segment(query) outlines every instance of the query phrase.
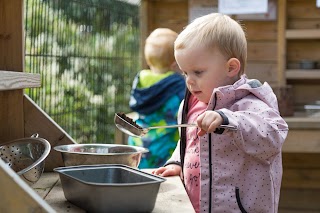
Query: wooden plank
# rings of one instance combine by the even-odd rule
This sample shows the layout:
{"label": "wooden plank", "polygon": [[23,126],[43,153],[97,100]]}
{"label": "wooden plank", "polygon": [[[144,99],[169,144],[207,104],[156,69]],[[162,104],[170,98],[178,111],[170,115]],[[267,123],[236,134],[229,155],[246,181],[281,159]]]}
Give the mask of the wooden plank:
{"label": "wooden plank", "polygon": [[0,61],[0,69],[5,70],[12,70],[23,71],[24,67],[24,47],[23,43],[24,39],[24,34],[23,30],[24,22],[23,1],[19,0],[1,0],[0,3],[0,22],[1,26],[0,37],[0,41],[2,44],[3,49],[0,50],[0,58],[2,58]]}
{"label": "wooden plank", "polygon": [[286,70],[286,78],[289,80],[308,80],[306,79],[313,80],[320,80],[320,69],[307,70],[295,69],[289,69],[291,70]]}
{"label": "wooden plank", "polygon": [[320,207],[319,196],[320,190],[318,189],[290,189],[282,188],[281,191],[279,207],[280,209],[284,208],[291,209],[300,210],[298,211],[302,213],[307,212],[312,210],[315,211],[320,211]]}
{"label": "wooden plank", "polygon": [[189,6],[189,8],[194,7],[218,7],[218,0],[188,0]]}
{"label": "wooden plank", "polygon": [[1,191],[0,208],[0,212],[37,212],[41,213],[42,212],[56,212],[31,188],[9,167],[0,159],[0,179]]}
{"label": "wooden plank", "polygon": [[32,187],[44,200],[49,193],[55,185],[59,180],[59,174],[57,173],[48,172],[44,172],[36,183],[32,185]]}
{"label": "wooden plank", "polygon": [[278,71],[278,75],[277,80],[278,78],[279,87],[283,87],[286,83],[285,74],[286,65],[287,61],[286,56],[287,58],[286,52],[287,44],[285,38],[285,34],[287,18],[287,0],[278,0],[278,20],[277,27],[278,35],[277,39],[278,43],[277,48]]}
{"label": "wooden plank", "polygon": [[287,59],[289,63],[295,62],[299,62],[302,60],[309,60],[320,61],[320,54],[315,54],[320,52],[320,42],[319,42],[315,40],[289,40],[288,43],[287,53],[288,55],[288,59]]}
{"label": "wooden plank", "polygon": [[20,72],[10,71],[4,71],[0,70],[0,91],[29,88],[40,87],[41,85],[41,78],[40,74],[36,74]]}
{"label": "wooden plank", "polygon": [[47,196],[46,195],[45,200],[56,212],[60,212],[77,213],[84,213],[87,212],[77,206],[67,201],[64,195],[60,179],[59,179]]}
{"label": "wooden plank", "polygon": [[149,4],[148,0],[141,0],[140,3],[140,9],[139,7],[140,13],[140,20],[139,18],[140,24],[140,47],[141,63],[143,68],[148,68],[148,66],[145,59],[144,52],[145,41],[149,34],[148,21],[149,23]]}
{"label": "wooden plank", "polygon": [[290,22],[293,19],[319,19],[320,17],[320,8],[317,8],[316,6],[316,2],[313,0],[288,0],[287,15]]}
{"label": "wooden plank", "polygon": [[318,130],[290,130],[287,137],[282,149],[282,152],[287,153],[320,153],[320,131]]}
{"label": "wooden plank", "polygon": [[286,167],[283,171],[283,175],[281,187],[284,188],[308,189],[320,189],[320,169],[303,169],[299,168],[293,169],[286,169]]}
{"label": "wooden plank", "polygon": [[320,30],[318,29],[292,29],[290,30],[286,30],[286,38],[289,39],[320,39]]}
{"label": "wooden plank", "polygon": [[246,73],[249,78],[252,78],[260,80],[262,82],[267,82],[270,84],[276,84],[277,82],[277,64],[276,62],[272,63],[266,63],[260,62],[262,63],[248,61],[248,63],[246,69]]}
{"label": "wooden plank", "polygon": [[64,166],[63,160],[60,152],[53,150],[53,147],[59,145],[72,144],[77,143],[51,118],[35,103],[26,95],[24,95],[23,100],[25,124],[25,136],[29,136],[35,133],[38,133],[40,137],[44,138],[50,142],[52,149],[45,161],[45,171],[52,171],[54,167]]}
{"label": "wooden plank", "polygon": [[[24,41],[23,32],[23,1],[19,0],[0,0],[0,70],[8,70],[23,71],[24,60],[23,39]],[[22,100],[23,90],[15,90],[13,91],[0,91],[0,143],[24,137],[24,129],[22,105],[23,104]]]}
{"label": "wooden plank", "polygon": [[[303,105],[312,103],[319,99],[320,89],[318,81],[314,81],[310,82],[306,82],[308,83],[301,82],[297,82],[292,86],[294,97],[294,104],[298,106],[301,105],[303,108]],[[308,119],[310,118],[305,118]]]}
{"label": "wooden plank", "polygon": [[253,21],[243,21],[244,27],[246,34],[246,36],[249,44],[250,43],[253,41],[271,41],[276,42],[277,40],[277,23],[274,21],[259,21],[261,22]]}
{"label": "wooden plank", "polygon": [[301,130],[319,130],[320,128],[320,118],[318,117],[285,117],[285,121],[286,121],[288,125],[290,130],[292,129]]}
{"label": "wooden plank", "polygon": [[291,19],[287,24],[287,29],[318,29],[320,25],[320,19]]}
{"label": "wooden plank", "polygon": [[314,210],[302,209],[304,210],[298,209],[293,209],[289,207],[290,208],[285,208],[281,207],[277,210],[279,210],[279,213],[319,213],[319,211],[318,210]]}
{"label": "wooden plank", "polygon": [[248,60],[252,61],[267,62],[276,62],[277,60],[277,55],[275,54],[277,51],[277,43],[275,42],[265,42],[257,41],[253,41],[249,43],[248,44]]}
{"label": "wooden plank", "polygon": [[161,1],[154,1],[152,5],[152,17],[150,17],[153,23],[152,30],[159,27],[166,27],[171,29],[179,33],[182,31],[183,27],[185,27],[188,23],[188,1],[184,0],[168,1],[163,1],[165,0]]}
{"label": "wooden plank", "polygon": [[286,169],[315,169],[320,170],[320,164],[316,162],[320,162],[320,154],[318,153],[282,153],[283,164],[283,168]]}

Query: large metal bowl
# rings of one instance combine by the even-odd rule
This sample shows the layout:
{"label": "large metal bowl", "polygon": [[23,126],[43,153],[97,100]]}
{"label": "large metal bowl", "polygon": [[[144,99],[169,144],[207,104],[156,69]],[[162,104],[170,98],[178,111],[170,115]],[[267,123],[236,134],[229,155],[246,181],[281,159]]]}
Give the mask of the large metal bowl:
{"label": "large metal bowl", "polygon": [[54,150],[61,152],[63,161],[66,166],[91,165],[96,164],[121,164],[126,165],[132,167],[138,167],[141,159],[142,154],[148,152],[149,150],[145,148],[134,146],[125,145],[109,144],[70,144],[68,145],[62,145],[54,147]]}

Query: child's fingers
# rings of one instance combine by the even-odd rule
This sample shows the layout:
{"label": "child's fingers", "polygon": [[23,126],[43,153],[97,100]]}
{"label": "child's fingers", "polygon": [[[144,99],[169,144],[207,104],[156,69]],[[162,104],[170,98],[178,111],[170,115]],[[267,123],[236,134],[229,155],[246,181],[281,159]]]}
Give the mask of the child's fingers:
{"label": "child's fingers", "polygon": [[202,113],[202,114],[198,116],[196,121],[198,126],[201,127],[203,119],[204,119],[205,115],[205,113]]}
{"label": "child's fingers", "polygon": [[169,176],[173,176],[178,175],[175,173],[178,173],[174,170],[172,169],[168,169],[164,171],[161,175],[161,176],[165,177]]}
{"label": "child's fingers", "polygon": [[198,131],[197,135],[200,136],[202,136],[206,134],[206,131],[202,129],[199,130],[201,131]]}
{"label": "child's fingers", "polygon": [[160,175],[167,169],[165,167],[161,167],[157,169],[153,171],[152,170],[152,174],[156,175]]}
{"label": "child's fingers", "polygon": [[196,122],[197,122],[197,125],[200,129],[201,130],[197,132],[198,136],[202,136],[207,132],[202,128],[203,124],[202,126],[203,119],[205,118],[205,113],[201,113],[203,114],[199,115]]}

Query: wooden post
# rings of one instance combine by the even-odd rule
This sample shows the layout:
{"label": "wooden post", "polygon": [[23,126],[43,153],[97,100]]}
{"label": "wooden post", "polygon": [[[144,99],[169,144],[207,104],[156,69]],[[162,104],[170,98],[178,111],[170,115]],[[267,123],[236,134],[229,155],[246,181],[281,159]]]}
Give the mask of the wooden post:
{"label": "wooden post", "polygon": [[[23,0],[0,0],[0,70],[12,70],[22,72],[24,68],[24,47],[23,43],[24,39],[23,26],[24,15],[23,10]],[[18,138],[24,137],[24,129],[23,106],[23,89],[16,89],[18,90],[0,91],[0,143]]]}
{"label": "wooden post", "polygon": [[285,74],[286,68],[286,19],[287,19],[286,8],[287,0],[278,0],[278,38],[277,36],[278,44],[278,86],[281,87],[285,86],[286,84]]}
{"label": "wooden post", "polygon": [[140,54],[141,64],[143,69],[148,67],[144,57],[144,51],[145,41],[148,35],[150,30],[149,27],[150,23],[149,8],[149,1],[147,0],[141,0],[140,7]]}

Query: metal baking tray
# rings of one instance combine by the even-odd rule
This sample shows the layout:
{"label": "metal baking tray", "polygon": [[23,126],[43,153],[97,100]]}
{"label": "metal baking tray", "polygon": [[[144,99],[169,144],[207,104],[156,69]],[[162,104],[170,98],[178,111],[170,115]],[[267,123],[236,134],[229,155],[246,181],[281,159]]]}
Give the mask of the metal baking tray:
{"label": "metal baking tray", "polygon": [[97,165],[75,166],[54,168],[54,171],[58,173],[60,178],[65,198],[70,202],[89,212],[151,212],[154,208],[160,185],[165,179],[133,168],[125,165],[113,164],[107,165]]}

